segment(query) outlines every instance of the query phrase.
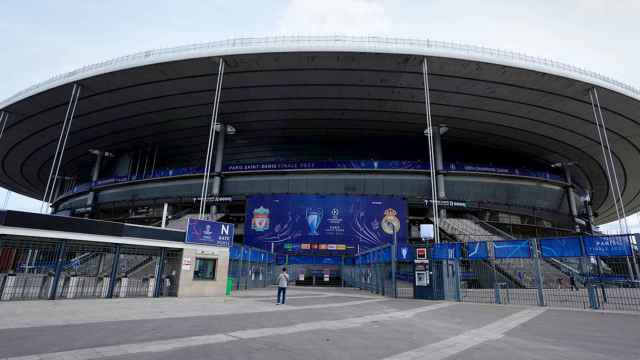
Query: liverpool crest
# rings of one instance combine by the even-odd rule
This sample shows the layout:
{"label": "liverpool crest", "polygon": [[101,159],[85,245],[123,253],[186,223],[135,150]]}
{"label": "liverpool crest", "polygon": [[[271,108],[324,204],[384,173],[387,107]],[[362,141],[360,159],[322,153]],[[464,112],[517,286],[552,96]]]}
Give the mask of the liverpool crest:
{"label": "liverpool crest", "polygon": [[253,216],[251,224],[251,228],[257,232],[261,232],[265,231],[269,229],[270,222],[269,217],[269,209],[268,209],[261,206],[253,211]]}

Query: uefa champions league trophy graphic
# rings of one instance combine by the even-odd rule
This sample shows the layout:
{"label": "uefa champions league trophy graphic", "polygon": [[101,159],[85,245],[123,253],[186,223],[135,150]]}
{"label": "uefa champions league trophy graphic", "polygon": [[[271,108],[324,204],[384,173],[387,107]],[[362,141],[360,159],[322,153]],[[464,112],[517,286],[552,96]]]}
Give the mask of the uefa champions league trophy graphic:
{"label": "uefa champions league trophy graphic", "polygon": [[312,235],[315,236],[319,235],[318,230],[323,217],[323,209],[319,208],[307,208],[306,214],[306,218],[309,229],[308,235]]}

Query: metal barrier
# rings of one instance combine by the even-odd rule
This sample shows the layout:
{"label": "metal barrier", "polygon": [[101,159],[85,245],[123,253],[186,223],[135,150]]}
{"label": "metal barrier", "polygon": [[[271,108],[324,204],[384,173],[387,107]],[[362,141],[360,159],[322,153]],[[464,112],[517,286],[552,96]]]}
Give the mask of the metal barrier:
{"label": "metal barrier", "polygon": [[66,299],[87,298],[136,297],[176,296],[179,265],[182,251],[140,246],[122,246],[118,244],[103,244],[64,240],[35,239],[18,237],[0,239],[0,300]]}
{"label": "metal barrier", "polygon": [[[633,254],[629,235],[595,236],[454,243],[435,244],[430,253],[430,267],[434,298],[466,302],[539,306],[567,307],[585,309],[640,311],[640,283],[637,271],[632,257],[619,254]],[[343,274],[345,286],[355,287],[378,295],[413,298],[413,265],[408,262],[398,262],[395,282],[392,278],[390,248],[388,245],[357,254],[354,263],[343,266]]]}
{"label": "metal barrier", "polygon": [[233,289],[238,290],[245,290],[255,288],[261,288],[273,285],[275,282],[275,274],[277,274],[274,254],[263,250],[246,246],[235,245],[230,249],[229,276],[233,282]]}

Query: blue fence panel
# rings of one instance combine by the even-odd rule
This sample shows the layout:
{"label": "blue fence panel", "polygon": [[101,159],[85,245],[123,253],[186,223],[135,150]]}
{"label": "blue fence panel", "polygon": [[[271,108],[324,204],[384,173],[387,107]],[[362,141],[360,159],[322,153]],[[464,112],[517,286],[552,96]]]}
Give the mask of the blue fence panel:
{"label": "blue fence panel", "polygon": [[581,247],[580,238],[574,237],[572,238],[556,238],[542,239],[539,241],[541,250],[542,257],[579,257],[583,255]]}
{"label": "blue fence panel", "polygon": [[461,243],[442,243],[438,244],[434,244],[434,245],[431,251],[431,258],[434,260],[448,260],[459,259],[461,256]]}
{"label": "blue fence panel", "polygon": [[241,256],[242,252],[241,247],[239,246],[235,246],[235,245],[231,247],[229,251],[229,255],[231,260],[239,260]]}
{"label": "blue fence panel", "polygon": [[467,252],[467,258],[472,259],[488,259],[489,257],[487,242],[485,241],[478,241],[474,242],[468,242],[465,244]]}
{"label": "blue fence panel", "polygon": [[528,240],[506,240],[504,241],[498,241],[494,242],[494,250],[496,259],[505,258],[531,258],[531,251],[530,246]]}

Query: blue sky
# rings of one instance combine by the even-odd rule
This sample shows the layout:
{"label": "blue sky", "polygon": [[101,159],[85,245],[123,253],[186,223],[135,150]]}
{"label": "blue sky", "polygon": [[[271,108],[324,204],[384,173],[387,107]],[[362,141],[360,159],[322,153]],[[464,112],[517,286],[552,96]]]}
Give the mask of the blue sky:
{"label": "blue sky", "polygon": [[[517,51],[565,62],[605,74],[640,88],[640,72],[637,64],[640,57],[640,44],[637,17],[640,12],[640,1],[634,0],[482,0],[379,0],[337,0],[187,1],[55,0],[3,0],[0,4],[0,79],[0,99],[56,74],[69,71],[84,65],[142,50],[237,37],[280,35],[377,35],[453,41]],[[36,201],[14,194],[9,199],[9,208],[38,211],[40,206]],[[636,231],[640,231],[640,218],[634,215],[630,220]],[[0,205],[4,202],[4,189],[0,193]]]}

